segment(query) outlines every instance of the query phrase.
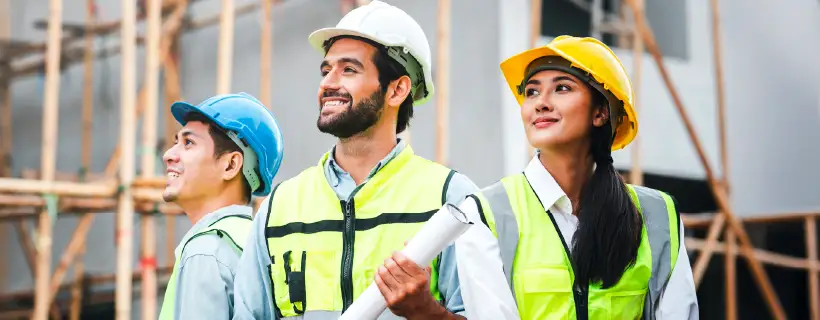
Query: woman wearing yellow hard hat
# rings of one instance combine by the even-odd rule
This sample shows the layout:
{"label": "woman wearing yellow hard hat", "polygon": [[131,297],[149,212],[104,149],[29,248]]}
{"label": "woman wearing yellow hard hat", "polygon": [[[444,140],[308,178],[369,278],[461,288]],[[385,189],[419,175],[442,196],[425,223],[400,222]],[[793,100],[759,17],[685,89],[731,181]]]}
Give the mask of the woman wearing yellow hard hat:
{"label": "woman wearing yellow hard hat", "polygon": [[[469,318],[497,319],[696,319],[698,315],[697,299],[691,270],[681,236],[683,229],[674,201],[668,194],[653,189],[625,184],[613,167],[611,153],[628,145],[638,132],[638,121],[633,109],[633,92],[627,72],[615,54],[603,43],[593,38],[559,36],[547,45],[514,55],[501,63],[501,70],[520,107],[521,118],[529,143],[538,151],[522,173],[509,176],[471,196],[473,201],[465,201],[461,208],[483,222],[471,228],[456,245],[462,294]],[[475,240],[490,238],[483,243]]]}

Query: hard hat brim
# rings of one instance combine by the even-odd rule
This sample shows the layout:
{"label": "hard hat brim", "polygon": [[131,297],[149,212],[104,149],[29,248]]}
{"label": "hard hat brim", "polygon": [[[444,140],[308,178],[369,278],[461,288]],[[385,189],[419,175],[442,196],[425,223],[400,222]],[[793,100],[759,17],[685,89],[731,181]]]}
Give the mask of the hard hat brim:
{"label": "hard hat brim", "polygon": [[185,116],[190,113],[193,112],[199,113],[208,118],[212,121],[215,121],[210,116],[205,113],[200,111],[197,107],[189,103],[185,102],[176,102],[171,105],[170,109],[172,114],[176,120],[179,124],[184,126],[186,123],[184,120]]}

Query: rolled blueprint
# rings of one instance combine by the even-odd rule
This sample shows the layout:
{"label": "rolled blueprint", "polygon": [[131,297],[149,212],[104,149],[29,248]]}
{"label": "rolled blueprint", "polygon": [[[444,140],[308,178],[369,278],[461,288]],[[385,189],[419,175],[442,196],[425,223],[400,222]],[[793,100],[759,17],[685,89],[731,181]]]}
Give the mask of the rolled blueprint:
{"label": "rolled blueprint", "polygon": [[[421,266],[429,265],[435,257],[447,246],[461,235],[473,224],[459,208],[447,203],[429,219],[407,244],[402,251],[407,257]],[[386,301],[374,281],[351,305],[338,320],[360,320],[377,319],[387,307]]]}

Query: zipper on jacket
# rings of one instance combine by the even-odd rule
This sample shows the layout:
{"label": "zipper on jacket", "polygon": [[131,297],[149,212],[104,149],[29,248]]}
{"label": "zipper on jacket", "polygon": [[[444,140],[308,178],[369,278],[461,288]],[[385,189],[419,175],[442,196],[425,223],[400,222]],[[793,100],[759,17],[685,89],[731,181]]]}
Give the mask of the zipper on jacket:
{"label": "zipper on jacket", "polygon": [[355,232],[355,207],[352,195],[349,202],[341,201],[342,209],[344,217],[343,242],[343,246],[341,268],[341,284],[343,305],[342,312],[345,312],[353,302],[353,290],[352,275],[354,248]]}
{"label": "zipper on jacket", "polygon": [[[585,288],[573,283],[572,288],[573,296],[575,304],[576,315],[576,319],[581,320],[588,320],[588,308],[587,304],[588,300],[588,287]],[[566,256],[569,261],[571,269],[574,271],[574,264],[567,244],[560,232],[557,224],[552,213],[548,210],[546,211],[562,243]]]}

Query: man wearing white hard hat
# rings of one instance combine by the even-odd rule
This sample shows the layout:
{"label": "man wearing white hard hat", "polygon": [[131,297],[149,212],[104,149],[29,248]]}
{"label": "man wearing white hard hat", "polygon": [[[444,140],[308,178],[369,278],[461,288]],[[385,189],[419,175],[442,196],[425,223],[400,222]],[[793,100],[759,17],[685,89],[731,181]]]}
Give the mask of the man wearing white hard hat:
{"label": "man wearing white hard hat", "polygon": [[431,68],[431,52],[426,36],[416,21],[400,9],[378,0],[349,12],[335,27],[318,30],[309,36],[309,43],[325,56],[320,65],[322,76],[318,93],[319,115],[317,123],[319,130],[337,137],[337,142],[316,164],[278,185],[260,206],[247,247],[240,259],[235,286],[235,319],[337,319],[369,285],[376,282],[389,307],[379,318],[436,319],[463,319],[463,308],[452,244],[424,268],[398,252],[432,215],[446,203],[457,204],[478,188],[471,180],[451,169],[416,155],[408,144],[397,136],[407,128],[414,108],[428,101],[434,92]]}

